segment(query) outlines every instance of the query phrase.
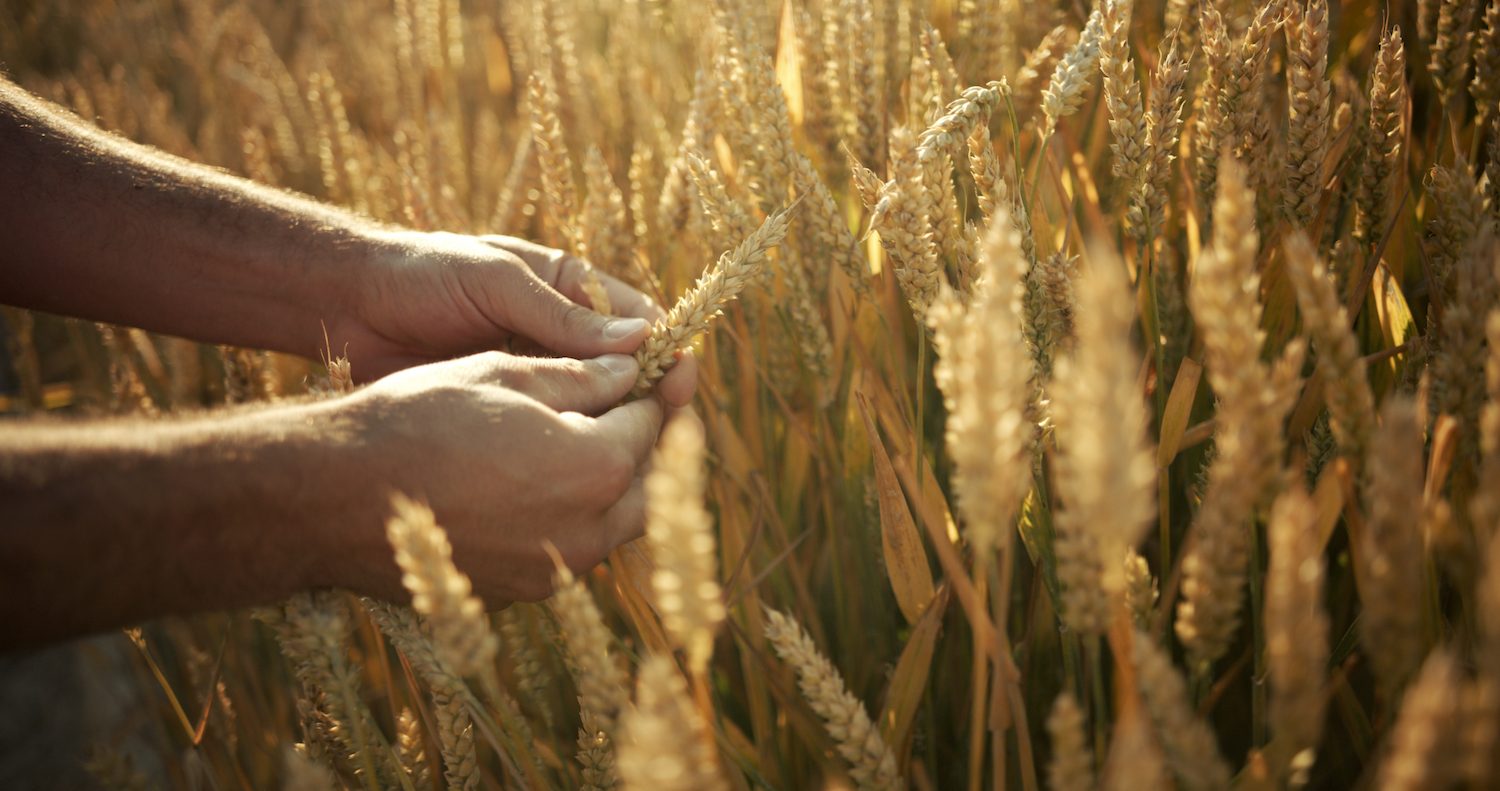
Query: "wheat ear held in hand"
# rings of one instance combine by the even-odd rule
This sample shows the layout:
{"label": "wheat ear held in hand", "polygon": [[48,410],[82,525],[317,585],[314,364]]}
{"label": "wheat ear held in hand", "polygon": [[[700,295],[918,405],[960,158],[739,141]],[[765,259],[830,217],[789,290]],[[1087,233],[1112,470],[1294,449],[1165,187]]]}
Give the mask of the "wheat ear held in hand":
{"label": "wheat ear held in hand", "polygon": [[675,364],[675,353],[688,347],[693,336],[706,330],[714,317],[720,314],[722,305],[732,299],[762,271],[767,258],[767,252],[778,245],[787,234],[792,213],[801,199],[784,210],[769,215],[759,228],[748,236],[732,251],[724,254],[713,268],[700,277],[691,290],[682,296],[667,317],[655,325],[650,336],[635,354],[640,370],[635,389],[643,392]]}

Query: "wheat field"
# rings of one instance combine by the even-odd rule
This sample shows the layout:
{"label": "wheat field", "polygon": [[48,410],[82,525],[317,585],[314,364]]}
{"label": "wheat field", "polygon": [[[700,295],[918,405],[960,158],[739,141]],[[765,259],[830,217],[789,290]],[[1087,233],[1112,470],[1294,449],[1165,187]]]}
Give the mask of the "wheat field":
{"label": "wheat field", "polygon": [[[1295,0],[1100,0],[1099,5],[1011,0],[237,0],[6,0],[0,61],[16,83],[130,139],[413,229],[527,237],[581,256],[674,309],[638,354],[643,393],[683,347],[698,353],[700,433],[677,423],[662,437],[649,481],[648,534],[577,580],[563,571],[552,599],[485,614],[426,506],[398,497],[387,531],[413,597],[409,607],[321,589],[251,612],[168,619],[123,634],[153,724],[151,772],[106,738],[88,764],[105,788],[250,789],[1051,789],[1500,788],[1500,242],[1500,3]],[[16,388],[4,403],[13,420],[34,414],[157,415],[345,389],[358,358],[335,365],[4,308]]]}

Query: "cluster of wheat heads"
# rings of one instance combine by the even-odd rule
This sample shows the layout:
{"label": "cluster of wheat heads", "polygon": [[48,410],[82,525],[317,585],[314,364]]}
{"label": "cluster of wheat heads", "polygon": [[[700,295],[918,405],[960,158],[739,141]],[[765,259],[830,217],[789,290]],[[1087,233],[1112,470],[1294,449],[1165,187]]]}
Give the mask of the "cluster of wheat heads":
{"label": "cluster of wheat heads", "polygon": [[[1496,782],[1500,716],[1500,370],[1495,227],[1500,198],[1500,5],[1426,0],[1414,3],[1221,0],[1024,4],[1015,0],[675,0],[207,2],[65,0],[16,6],[21,25],[0,25],[0,55],[14,80],[106,127],[170,151],[414,228],[527,236],[575,252],[673,308],[640,353],[643,390],[690,344],[699,351],[702,433],[668,433],[651,476],[648,537],[577,580],[563,573],[554,599],[484,616],[431,514],[416,502],[396,502],[389,533],[415,601],[410,609],[319,590],[261,612],[172,620],[133,633],[133,650],[162,715],[154,779],[179,788],[768,788],[1485,788]],[[19,411],[64,405],[81,412],[169,411],[297,393],[317,367],[298,360],[6,309]],[[141,778],[106,744],[90,766],[119,788]],[[333,362],[325,390],[342,393],[358,360]]]}

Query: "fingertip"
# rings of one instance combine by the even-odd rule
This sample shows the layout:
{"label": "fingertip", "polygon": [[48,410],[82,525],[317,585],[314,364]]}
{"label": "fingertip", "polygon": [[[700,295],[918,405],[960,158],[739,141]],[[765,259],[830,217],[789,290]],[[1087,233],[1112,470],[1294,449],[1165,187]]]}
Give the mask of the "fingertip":
{"label": "fingertip", "polygon": [[651,323],[642,317],[622,317],[608,319],[602,325],[600,329],[602,336],[612,346],[635,348],[650,334]]}
{"label": "fingertip", "polygon": [[677,353],[677,362],[665,375],[657,385],[657,392],[669,407],[679,408],[688,406],[692,401],[696,391],[697,379],[697,364],[695,355],[690,348]]}

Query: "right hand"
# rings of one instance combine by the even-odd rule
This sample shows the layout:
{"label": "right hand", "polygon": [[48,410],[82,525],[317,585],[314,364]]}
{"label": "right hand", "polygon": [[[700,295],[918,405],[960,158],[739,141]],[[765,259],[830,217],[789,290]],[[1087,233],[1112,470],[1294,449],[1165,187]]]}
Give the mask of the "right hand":
{"label": "right hand", "polygon": [[454,560],[492,611],[514,600],[537,601],[551,594],[555,565],[543,547],[549,541],[578,574],[600,563],[614,547],[643,535],[645,499],[643,481],[663,420],[663,406],[657,398],[645,398],[611,408],[631,390],[639,368],[629,355],[611,354],[588,360],[525,357],[490,352],[398,371],[345,398],[341,411],[365,498],[378,491],[381,520],[357,519],[338,527],[331,584],[388,599],[407,600],[384,528],[392,490],[429,503],[454,548]]}

